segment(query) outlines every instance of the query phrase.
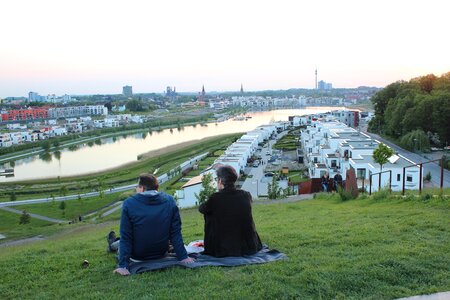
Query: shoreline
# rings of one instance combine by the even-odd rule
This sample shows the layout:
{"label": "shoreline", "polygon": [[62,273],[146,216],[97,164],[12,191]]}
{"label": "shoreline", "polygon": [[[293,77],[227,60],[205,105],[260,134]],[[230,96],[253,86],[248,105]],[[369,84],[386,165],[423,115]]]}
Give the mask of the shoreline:
{"label": "shoreline", "polygon": [[[67,176],[62,176],[58,179],[64,180],[79,180],[85,177],[93,176],[97,174],[102,175],[106,173],[117,171],[121,171],[129,167],[132,167],[149,159],[153,157],[172,152],[200,143],[219,138],[243,133],[233,133],[231,134],[226,134],[198,139],[188,141],[168,146],[158,149],[152,150],[139,154],[140,159],[138,159],[113,167],[97,171],[86,173]],[[0,183],[0,186],[14,185],[21,184],[39,184],[44,183],[47,181],[57,180],[59,177],[48,177],[44,178],[32,179],[26,180],[12,181],[8,182]]]}

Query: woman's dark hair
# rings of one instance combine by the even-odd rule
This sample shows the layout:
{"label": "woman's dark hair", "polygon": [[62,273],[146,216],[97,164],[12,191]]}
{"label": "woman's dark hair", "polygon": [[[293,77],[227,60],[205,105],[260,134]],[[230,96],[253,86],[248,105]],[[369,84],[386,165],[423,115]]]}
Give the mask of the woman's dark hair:
{"label": "woman's dark hair", "polygon": [[139,176],[139,178],[138,185],[143,187],[145,191],[150,190],[157,190],[159,186],[158,181],[156,177],[152,175],[147,173],[144,173]]}
{"label": "woman's dark hair", "polygon": [[238,178],[238,176],[234,168],[228,165],[226,165],[218,168],[216,172],[218,178],[220,178],[222,183],[225,187],[234,187],[235,182]]}

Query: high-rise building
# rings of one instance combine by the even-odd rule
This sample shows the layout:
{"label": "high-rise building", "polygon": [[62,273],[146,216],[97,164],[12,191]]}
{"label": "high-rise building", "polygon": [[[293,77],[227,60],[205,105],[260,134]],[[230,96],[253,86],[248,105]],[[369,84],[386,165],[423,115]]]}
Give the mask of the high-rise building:
{"label": "high-rise building", "polygon": [[321,90],[331,90],[332,88],[332,84],[330,83],[328,83],[322,80],[321,79],[318,83],[318,89]]}
{"label": "high-rise building", "polygon": [[123,95],[128,96],[132,96],[133,94],[132,90],[132,86],[129,86],[127,85],[123,87]]}
{"label": "high-rise building", "polygon": [[29,92],[28,97],[28,101],[31,102],[42,102],[46,101],[46,97],[44,96],[40,96],[38,93],[34,92],[30,91],[32,92]]}

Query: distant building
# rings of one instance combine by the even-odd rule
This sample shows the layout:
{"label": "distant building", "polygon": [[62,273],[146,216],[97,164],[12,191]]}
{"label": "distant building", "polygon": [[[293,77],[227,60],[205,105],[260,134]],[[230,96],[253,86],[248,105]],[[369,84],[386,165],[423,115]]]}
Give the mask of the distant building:
{"label": "distant building", "polygon": [[48,114],[48,109],[46,108],[32,108],[28,109],[11,110],[6,113],[2,113],[2,121],[17,121],[26,120],[43,119],[47,118]]}
{"label": "distant building", "polygon": [[30,91],[28,95],[28,101],[31,102],[42,102],[46,101],[46,100],[45,96],[40,96],[38,93]]}
{"label": "distant building", "polygon": [[176,89],[176,87],[173,87],[173,90],[172,87],[168,86],[166,88],[166,93],[165,91],[166,97],[173,98],[176,96],[177,96]]}
{"label": "distant building", "polygon": [[132,86],[129,86],[127,85],[123,87],[123,95],[131,97],[133,95]]}
{"label": "distant building", "polygon": [[332,88],[332,84],[330,83],[325,82],[322,80],[318,82],[318,89],[321,90],[331,90]]}
{"label": "distant building", "polygon": [[92,106],[81,106],[67,107],[51,108],[48,110],[48,114],[49,118],[60,118],[75,117],[95,115],[108,115],[108,110],[105,106],[101,105],[94,105]]}

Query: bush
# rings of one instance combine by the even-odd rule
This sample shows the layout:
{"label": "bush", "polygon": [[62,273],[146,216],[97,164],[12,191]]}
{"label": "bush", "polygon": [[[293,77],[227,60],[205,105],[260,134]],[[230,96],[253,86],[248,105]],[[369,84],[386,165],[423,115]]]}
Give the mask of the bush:
{"label": "bush", "polygon": [[353,193],[351,191],[347,191],[343,188],[342,187],[338,187],[338,193],[341,201],[345,201],[354,199]]}
{"label": "bush", "polygon": [[20,216],[19,224],[25,224],[29,223],[31,218],[29,214],[24,210],[22,213],[21,218]]}
{"label": "bush", "polygon": [[382,189],[372,195],[373,200],[379,201],[377,200],[383,200],[389,197],[390,193],[389,190],[385,189]]}
{"label": "bush", "polygon": [[430,172],[429,172],[425,175],[424,180],[430,182],[432,177]]}
{"label": "bush", "polygon": [[427,194],[423,194],[421,197],[423,201],[427,201],[431,199],[432,199],[433,196],[431,194],[425,193]]}

